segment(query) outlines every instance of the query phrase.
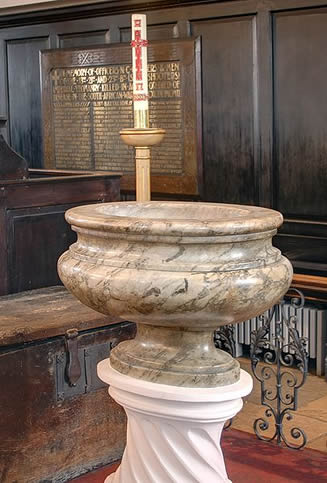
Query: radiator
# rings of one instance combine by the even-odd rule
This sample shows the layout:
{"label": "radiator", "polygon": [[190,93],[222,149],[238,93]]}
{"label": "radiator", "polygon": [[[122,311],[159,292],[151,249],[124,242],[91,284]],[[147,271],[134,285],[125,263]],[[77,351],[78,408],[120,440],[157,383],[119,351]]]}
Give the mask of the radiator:
{"label": "radiator", "polygon": [[[305,306],[300,309],[296,309],[289,304],[284,304],[285,314],[287,318],[294,315],[298,318],[295,326],[298,331],[300,336],[307,339],[306,349],[310,359],[315,360],[316,370],[316,374],[320,376],[324,374],[325,370],[325,364],[327,337],[327,310],[322,310],[315,308]],[[235,337],[236,358],[243,355],[244,346],[250,346],[250,335],[252,331],[258,329],[263,323],[257,317],[235,325],[234,339]],[[274,343],[275,331],[275,314],[271,321],[269,338],[271,343]],[[287,325],[283,324],[282,330],[285,343],[289,342],[289,337]],[[266,311],[265,316],[269,316],[270,311]],[[288,352],[288,348],[284,348],[285,352]]]}

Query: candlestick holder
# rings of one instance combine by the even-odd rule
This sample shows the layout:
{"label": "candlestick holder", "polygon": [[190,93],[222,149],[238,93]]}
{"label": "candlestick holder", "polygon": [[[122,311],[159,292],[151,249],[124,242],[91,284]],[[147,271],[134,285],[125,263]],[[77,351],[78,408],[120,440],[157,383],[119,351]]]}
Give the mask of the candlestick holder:
{"label": "candlestick holder", "polygon": [[150,201],[151,197],[150,170],[150,162],[151,158],[150,153],[150,147],[160,143],[165,135],[165,130],[158,128],[131,128],[127,129],[120,130],[120,136],[125,144],[135,147],[136,173],[136,201]]}

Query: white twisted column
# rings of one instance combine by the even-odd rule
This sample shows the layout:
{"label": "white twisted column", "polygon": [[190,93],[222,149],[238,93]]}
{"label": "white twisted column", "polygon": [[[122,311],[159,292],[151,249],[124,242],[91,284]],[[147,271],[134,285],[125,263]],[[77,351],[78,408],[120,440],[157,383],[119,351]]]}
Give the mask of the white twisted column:
{"label": "white twisted column", "polygon": [[214,388],[186,388],[152,383],[124,375],[112,369],[108,358],[98,364],[98,374],[101,379],[110,385],[109,393],[125,410],[128,418],[127,443],[121,464],[117,471],[106,479],[105,483],[189,483],[230,482],[227,475],[220,443],[221,434],[225,421],[235,416],[243,406],[242,398],[252,390],[252,378],[242,370],[240,379],[236,384]]}

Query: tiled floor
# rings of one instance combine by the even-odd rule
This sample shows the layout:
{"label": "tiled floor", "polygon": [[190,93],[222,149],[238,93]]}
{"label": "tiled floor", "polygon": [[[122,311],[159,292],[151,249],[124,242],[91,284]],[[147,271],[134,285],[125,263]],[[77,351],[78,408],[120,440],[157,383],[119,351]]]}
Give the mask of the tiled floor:
{"label": "tiled floor", "polygon": [[[294,413],[294,417],[292,421],[284,421],[284,429],[289,439],[291,427],[296,426],[304,430],[308,441],[306,447],[325,452],[327,452],[327,383],[323,378],[309,374],[304,386],[299,391],[298,410]],[[258,381],[254,379],[254,388],[250,395],[244,399],[244,406],[241,412],[235,418],[233,422],[233,428],[248,432],[253,434],[253,423],[255,419],[264,416],[265,409],[260,403],[260,385]],[[239,359],[242,368],[251,374],[250,361],[247,359]],[[272,422],[269,429],[264,433],[268,436],[273,435],[274,426]]]}

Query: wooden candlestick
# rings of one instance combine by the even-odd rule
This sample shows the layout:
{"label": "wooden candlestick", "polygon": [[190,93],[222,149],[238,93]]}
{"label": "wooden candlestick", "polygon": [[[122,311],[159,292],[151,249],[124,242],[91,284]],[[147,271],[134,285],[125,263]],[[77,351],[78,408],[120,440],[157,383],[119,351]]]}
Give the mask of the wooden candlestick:
{"label": "wooden candlestick", "polygon": [[133,146],[137,149],[135,154],[136,160],[136,200],[142,202],[151,201],[150,172],[150,146],[158,144],[162,141],[165,133],[165,130],[157,128],[133,128],[131,129],[125,129],[120,131],[120,135],[125,144]]}

